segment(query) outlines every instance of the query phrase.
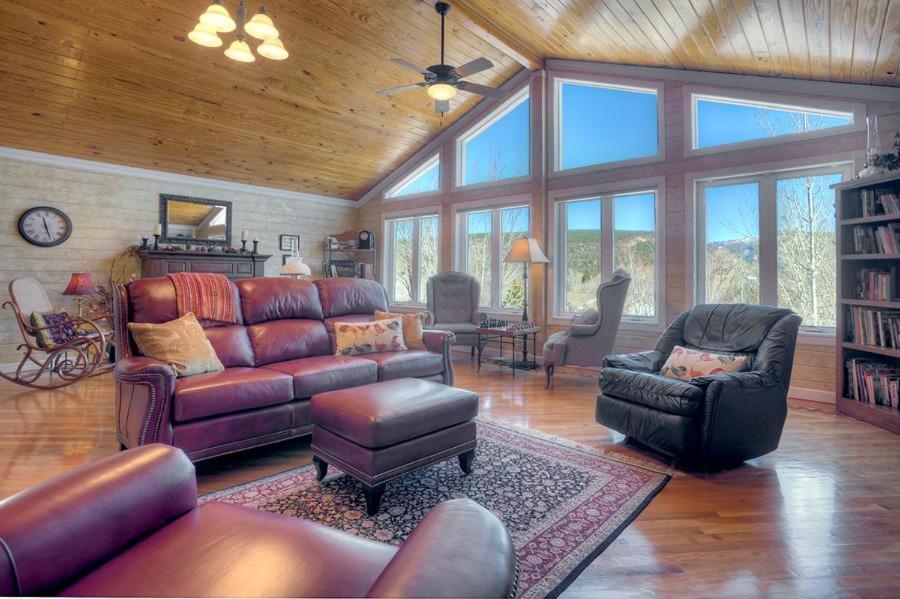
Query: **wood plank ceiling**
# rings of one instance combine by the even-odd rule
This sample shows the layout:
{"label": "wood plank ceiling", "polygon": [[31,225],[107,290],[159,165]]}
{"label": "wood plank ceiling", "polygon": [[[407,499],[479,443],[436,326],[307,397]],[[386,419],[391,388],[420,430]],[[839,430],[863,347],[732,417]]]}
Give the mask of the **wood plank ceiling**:
{"label": "wood plank ceiling", "polygon": [[[388,61],[396,55],[427,66],[438,61],[439,21],[429,0],[265,0],[291,56],[283,62],[235,63],[216,49],[201,48],[183,38],[209,3],[203,0],[6,0],[0,5],[0,145],[345,198],[358,198],[442,129],[473,107],[481,98],[461,93],[443,122],[422,90],[378,98],[377,89],[416,81],[416,75]],[[537,68],[544,57],[871,84],[900,85],[900,0],[456,0],[448,21],[448,62],[458,65],[482,55],[496,63],[494,69],[471,79],[486,85],[499,86],[522,67]],[[248,0],[251,13],[262,2]],[[225,0],[233,14],[234,0]]]}

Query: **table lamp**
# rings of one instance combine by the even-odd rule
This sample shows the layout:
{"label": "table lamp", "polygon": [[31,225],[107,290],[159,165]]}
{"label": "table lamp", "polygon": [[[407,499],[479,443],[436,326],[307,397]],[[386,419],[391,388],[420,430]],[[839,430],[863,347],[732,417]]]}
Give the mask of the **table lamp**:
{"label": "table lamp", "polygon": [[81,318],[83,309],[82,305],[84,296],[96,294],[97,290],[94,285],[91,274],[86,272],[77,272],[72,274],[69,282],[62,294],[75,296],[78,308],[78,317]]}
{"label": "table lamp", "polygon": [[312,275],[310,267],[303,262],[302,257],[292,257],[287,259],[284,265],[281,267],[280,274],[284,276],[288,276],[298,278],[308,277]]}
{"label": "table lamp", "polygon": [[523,313],[522,318],[523,322],[528,322],[528,316],[527,310],[528,302],[528,268],[531,263],[549,263],[550,261],[541,250],[536,239],[532,238],[522,238],[514,241],[504,260],[506,263],[523,263],[523,289],[524,293],[523,302]]}

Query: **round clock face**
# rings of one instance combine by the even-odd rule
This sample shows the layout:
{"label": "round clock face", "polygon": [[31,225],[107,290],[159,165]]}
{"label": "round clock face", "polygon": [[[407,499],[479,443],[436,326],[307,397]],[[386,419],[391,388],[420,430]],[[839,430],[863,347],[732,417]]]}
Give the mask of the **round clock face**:
{"label": "round clock face", "polygon": [[19,232],[25,240],[35,245],[46,247],[56,246],[62,243],[70,236],[72,229],[72,222],[66,214],[56,208],[44,206],[39,206],[28,210],[20,216],[18,223]]}
{"label": "round clock face", "polygon": [[364,231],[360,233],[359,237],[363,240],[368,240],[369,238],[369,233],[366,231]]}

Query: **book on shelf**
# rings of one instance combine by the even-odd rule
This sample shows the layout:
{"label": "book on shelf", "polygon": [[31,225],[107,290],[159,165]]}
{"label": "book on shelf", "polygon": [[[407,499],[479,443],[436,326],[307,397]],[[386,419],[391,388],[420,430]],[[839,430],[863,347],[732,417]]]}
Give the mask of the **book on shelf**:
{"label": "book on shelf", "polygon": [[856,299],[890,301],[899,297],[897,286],[897,276],[896,267],[893,266],[888,268],[861,268],[856,273]]}
{"label": "book on shelf", "polygon": [[850,317],[848,321],[848,338],[855,344],[874,346],[884,348],[900,348],[900,311],[886,310],[854,306],[850,307]]}
{"label": "book on shelf", "polygon": [[877,226],[861,225],[853,227],[853,237],[854,253],[859,254],[896,254],[900,248],[900,222]]}
{"label": "book on shelf", "polygon": [[891,189],[864,189],[857,193],[859,201],[855,203],[858,207],[854,217],[868,217],[886,215],[893,215],[900,214],[900,200],[897,193]]}
{"label": "book on shelf", "polygon": [[847,385],[847,396],[852,399],[867,403],[897,408],[900,397],[900,370],[895,366],[867,358],[851,358],[845,362]]}

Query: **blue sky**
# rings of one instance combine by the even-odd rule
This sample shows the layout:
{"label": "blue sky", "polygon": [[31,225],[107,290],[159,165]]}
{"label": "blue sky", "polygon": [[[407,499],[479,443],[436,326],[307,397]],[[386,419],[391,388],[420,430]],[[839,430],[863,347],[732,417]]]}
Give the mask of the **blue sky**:
{"label": "blue sky", "polygon": [[[651,193],[620,195],[614,198],[614,221],[616,230],[637,231],[647,231],[654,230],[654,198],[655,194]],[[569,202],[567,206],[567,225],[570,230],[599,230],[601,225],[601,202],[598,198],[588,200]]]}
{"label": "blue sky", "polygon": [[440,178],[440,162],[438,161],[404,187],[396,191],[391,197],[400,197],[420,193],[435,191],[439,190]]}
{"label": "blue sky", "polygon": [[750,237],[759,237],[758,185],[754,183],[742,183],[708,187],[706,191],[706,222],[707,242],[718,242]]}
{"label": "blue sky", "polygon": [[530,140],[529,131],[530,101],[526,99],[498,121],[475,137],[466,142],[465,182],[471,184],[529,175]]}

